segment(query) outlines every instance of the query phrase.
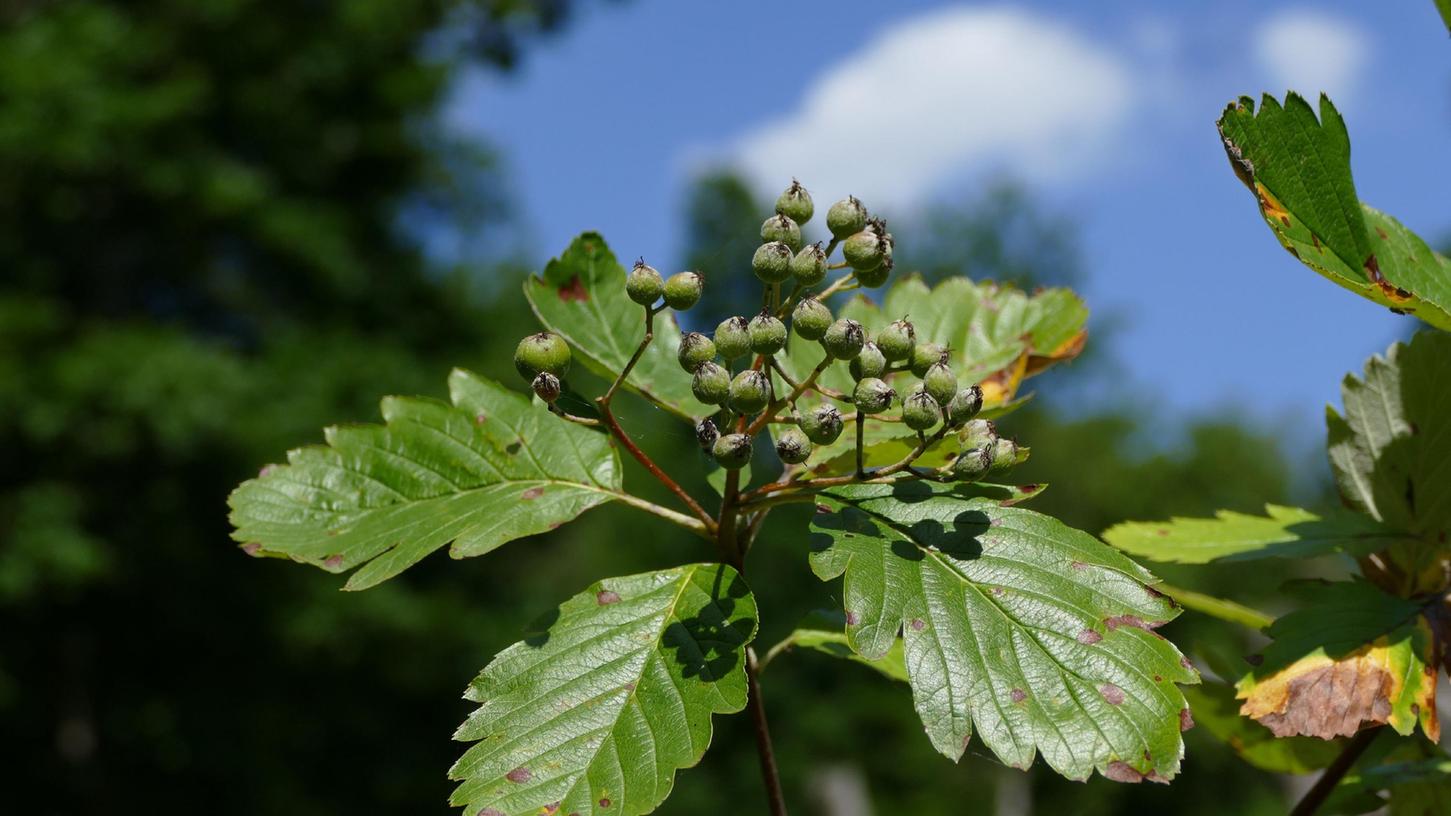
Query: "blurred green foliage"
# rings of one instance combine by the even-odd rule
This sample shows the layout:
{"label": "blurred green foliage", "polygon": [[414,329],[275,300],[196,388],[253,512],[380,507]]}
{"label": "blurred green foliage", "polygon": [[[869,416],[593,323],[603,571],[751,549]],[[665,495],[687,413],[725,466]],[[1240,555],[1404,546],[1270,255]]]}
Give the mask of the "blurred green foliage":
{"label": "blurred green foliage", "polygon": [[[441,138],[430,118],[460,60],[512,65],[531,36],[567,19],[565,2],[161,0],[150,4],[24,1],[0,5],[0,450],[0,759],[7,776],[6,808],[23,813],[447,813],[445,770],[460,750],[447,737],[470,708],[457,697],[470,677],[536,614],[602,576],[668,566],[699,556],[698,543],[613,505],[590,512],[581,522],[468,562],[436,558],[367,593],[339,594],[337,577],[274,560],[250,561],[228,542],[225,497],[231,486],[336,421],[373,420],[381,393],[441,394],[453,364],[512,382],[506,350],[531,324],[517,290],[523,267],[499,257],[439,268],[422,257],[405,221],[476,232],[510,224],[512,211],[489,152]],[[1169,805],[1184,813],[1275,812],[1282,807],[1279,785],[1193,731],[1185,774],[1172,788],[1066,783],[1046,773],[1016,776],[976,749],[956,768],[936,755],[921,734],[906,691],[863,669],[802,652],[781,657],[765,678],[789,797],[811,813],[827,769],[856,769],[880,813],[987,813],[997,793],[1048,812],[1111,813]],[[1036,506],[1093,532],[1119,520],[1257,507],[1288,498],[1289,471],[1270,434],[1226,421],[1194,424],[1182,444],[1157,442],[1145,429],[1161,421],[1132,408],[1086,417],[1050,400],[1003,423],[1035,450],[1022,477],[1054,484]],[[1040,214],[1022,194],[1004,187],[925,226],[893,225],[920,268],[1035,283],[1073,282],[1079,273],[1069,222]],[[710,298],[727,298],[766,211],[739,180],[720,174],[697,183],[686,201],[687,262],[708,272]],[[752,557],[768,645],[838,591],[811,576],[801,547],[805,518],[788,508],[768,527]],[[700,768],[684,773],[664,813],[755,812],[763,806],[746,718],[720,718],[715,746]],[[630,397],[620,407],[628,430],[702,496],[707,489],[689,429]],[[1170,636],[1233,651],[1238,637],[1187,615]],[[629,461],[625,478],[649,498],[661,490]],[[1242,599],[1277,582],[1264,572],[1235,586]]]}

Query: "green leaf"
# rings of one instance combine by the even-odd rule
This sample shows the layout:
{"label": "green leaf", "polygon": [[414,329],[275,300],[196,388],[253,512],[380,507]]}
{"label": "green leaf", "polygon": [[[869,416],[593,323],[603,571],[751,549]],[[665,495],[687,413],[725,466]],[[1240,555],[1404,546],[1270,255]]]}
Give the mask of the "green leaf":
{"label": "green leaf", "polygon": [[771,655],[796,648],[803,648],[851,661],[867,667],[892,680],[907,682],[908,676],[901,638],[897,639],[884,656],[877,659],[868,659],[857,653],[850,647],[845,629],[846,619],[843,613],[827,610],[817,610],[806,617],[791,634],[771,650]]}
{"label": "green leaf", "polygon": [[1255,195],[1262,215],[1282,245],[1303,263],[1338,284],[1382,305],[1415,315],[1438,328],[1451,329],[1451,260],[1433,252],[1421,239],[1394,219],[1359,201],[1351,175],[1349,137],[1343,120],[1327,96],[1320,96],[1320,119],[1304,98],[1291,92],[1282,107],[1272,96],[1264,95],[1257,113],[1249,96],[1228,105],[1217,125],[1235,173]]}
{"label": "green leaf", "polygon": [[621,488],[619,460],[607,436],[557,418],[540,403],[466,371],[454,370],[449,381],[452,405],[431,399],[388,397],[381,404],[386,425],[337,426],[325,430],[327,444],[290,451],[287,465],[266,467],[258,478],[243,483],[229,498],[233,536],[249,553],[282,555],[338,573],[357,567],[345,589],[368,588],[395,575],[451,541],[453,558],[480,556],[514,539],[547,531],[616,496]]}
{"label": "green leaf", "polygon": [[1255,719],[1279,736],[1309,736],[1327,739],[1354,734],[1363,727],[1387,723],[1403,736],[1413,733],[1418,722],[1432,741],[1439,739],[1436,705],[1436,638],[1420,603],[1388,594],[1365,581],[1331,583],[1318,587],[1309,606],[1278,618],[1266,632],[1272,639],[1255,668],[1236,685],[1242,715]]}
{"label": "green leaf", "polygon": [[1305,737],[1278,738],[1261,725],[1239,715],[1239,706],[1232,685],[1214,681],[1205,681],[1201,686],[1184,688],[1183,692],[1190,705],[1195,723],[1234,750],[1244,761],[1257,768],[1274,773],[1306,774],[1323,768],[1331,763],[1344,747],[1337,742]]}
{"label": "green leaf", "polygon": [[1358,557],[1409,539],[1370,519],[1349,513],[1340,513],[1324,518],[1303,509],[1266,504],[1266,516],[1255,516],[1229,511],[1218,511],[1213,519],[1173,518],[1166,522],[1127,522],[1116,525],[1103,533],[1103,538],[1112,545],[1130,554],[1162,562],[1202,564],[1218,560],[1246,560],[1273,557],[1304,558],[1339,553]]}
{"label": "green leaf", "polygon": [[1176,683],[1197,683],[1198,675],[1173,645],[1151,630],[1178,614],[1171,601],[1147,587],[1154,576],[1094,538],[1041,514],[955,493],[950,487],[914,482],[892,485],[854,485],[822,493],[811,527],[812,568],[824,581],[843,575],[848,644],[865,659],[882,659],[901,635],[916,707],[934,747],[950,758],[960,758],[974,726],[984,743],[1006,764],[1025,769],[1039,752],[1056,771],[1073,779],[1086,779],[1094,769],[1118,781],[1167,780],[1177,773],[1182,755],[1181,723],[1188,723],[1188,706]]}
{"label": "green leaf", "polygon": [[475,743],[450,770],[450,778],[461,783],[450,800],[470,814],[576,813],[633,816],[653,811],[670,793],[676,770],[697,764],[710,742],[713,714],[740,711],[748,701],[743,652],[757,631],[756,602],[742,578],[726,564],[700,564],[601,581],[558,607],[530,636],[500,653],[471,684],[464,697],[481,705],[456,732],[455,739]]}
{"label": "green leaf", "polygon": [[1451,366],[1451,335],[1423,331],[1408,344],[1395,343],[1385,357],[1374,356],[1367,361],[1363,378],[1348,374],[1342,385],[1345,414],[1327,408],[1328,444],[1331,463],[1342,498],[1350,506],[1393,528],[1402,529],[1442,546],[1451,534]]}
{"label": "green leaf", "polygon": [[[644,335],[644,309],[629,299],[624,288],[626,273],[601,236],[591,232],[579,235],[560,256],[550,261],[541,276],[532,276],[524,283],[524,292],[537,318],[550,330],[562,336],[585,366],[611,382],[634,355]],[[683,372],[677,360],[681,332],[672,313],[667,311],[654,317],[654,337],[624,385],[685,420],[711,413],[716,409],[696,401],[691,390],[691,378]]]}
{"label": "green leaf", "polygon": [[[1431,758],[1390,763],[1359,769],[1346,775],[1322,809],[1325,814],[1355,814],[1376,811],[1389,806],[1389,816],[1429,816],[1451,812],[1451,760],[1444,751],[1436,750]],[[1381,792],[1389,794],[1389,801],[1380,796]]]}
{"label": "green leaf", "polygon": [[1451,32],[1451,0],[1435,0],[1436,7],[1441,17],[1449,32]]}

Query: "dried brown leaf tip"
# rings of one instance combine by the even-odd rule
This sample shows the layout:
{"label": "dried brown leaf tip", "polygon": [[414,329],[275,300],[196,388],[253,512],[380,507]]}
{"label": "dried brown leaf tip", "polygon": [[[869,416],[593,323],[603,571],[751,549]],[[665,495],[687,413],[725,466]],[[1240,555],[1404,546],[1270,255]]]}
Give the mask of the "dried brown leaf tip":
{"label": "dried brown leaf tip", "polygon": [[1363,728],[1387,723],[1403,734],[1412,733],[1418,722],[1428,738],[1439,741],[1439,726],[1435,704],[1436,676],[1423,670],[1431,655],[1421,653],[1433,641],[1423,618],[1414,637],[1383,638],[1345,655],[1332,658],[1321,649],[1262,676],[1250,675],[1239,683],[1237,697],[1243,701],[1240,713],[1261,723],[1278,737],[1309,736],[1327,739],[1351,735]]}

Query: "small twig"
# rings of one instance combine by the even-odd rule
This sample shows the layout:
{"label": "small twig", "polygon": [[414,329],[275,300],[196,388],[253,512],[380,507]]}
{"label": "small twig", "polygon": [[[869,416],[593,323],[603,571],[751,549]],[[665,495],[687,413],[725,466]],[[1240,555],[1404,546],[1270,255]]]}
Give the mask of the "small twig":
{"label": "small twig", "polygon": [[653,307],[647,306],[644,313],[645,333],[641,342],[630,359],[614,380],[603,396],[597,399],[601,406],[607,408],[614,396],[617,390],[626,379],[653,339],[653,321],[657,310]]}
{"label": "small twig", "polygon": [[771,816],[787,816],[786,805],[772,745],[759,679],[760,668],[754,650],[748,647],[746,651],[746,671],[748,682],[748,702],[756,741],[762,776],[766,787]]}
{"label": "small twig", "polygon": [[599,419],[584,417],[568,413],[561,408],[556,403],[548,406],[549,410],[556,415],[565,420],[588,427],[603,427],[604,423]]}
{"label": "small twig", "polygon": [[662,518],[686,529],[708,540],[713,540],[713,536],[704,522],[685,514],[664,507],[640,498],[626,492],[625,491],[607,491],[615,499],[627,505]]}
{"label": "small twig", "polygon": [[1310,816],[1318,811],[1342,779],[1347,774],[1378,735],[1383,725],[1359,731],[1347,744],[1291,812],[1291,816]]}
{"label": "small twig", "polygon": [[[785,398],[773,401],[746,429],[745,433],[753,435],[765,427],[780,410],[788,405],[793,404],[800,395],[813,386],[817,378],[834,360],[828,354],[813,370],[807,378],[793,387],[791,392]],[[772,356],[768,361],[789,385],[789,380]]]}
{"label": "small twig", "polygon": [[[767,495],[793,489],[814,493],[831,487],[861,483],[880,483],[921,479],[936,479],[935,474],[922,472],[912,467],[913,462],[945,436],[951,430],[944,426],[931,436],[921,440],[904,458],[895,463],[868,471],[862,468],[861,422],[858,422],[859,440],[857,448],[858,472],[849,475],[822,478],[803,481],[778,481],[766,484],[746,494],[742,500],[742,506],[758,507]],[[905,472],[907,476],[901,480],[888,478]]]}
{"label": "small twig", "polygon": [[864,457],[864,438],[867,415],[859,410],[858,412],[855,425],[856,439],[855,461],[856,469],[855,475],[857,479],[865,478]]}
{"label": "small twig", "polygon": [[819,301],[824,301],[832,295],[838,292],[846,290],[849,285],[855,282],[855,272],[850,272],[835,281],[820,293],[815,296]]}

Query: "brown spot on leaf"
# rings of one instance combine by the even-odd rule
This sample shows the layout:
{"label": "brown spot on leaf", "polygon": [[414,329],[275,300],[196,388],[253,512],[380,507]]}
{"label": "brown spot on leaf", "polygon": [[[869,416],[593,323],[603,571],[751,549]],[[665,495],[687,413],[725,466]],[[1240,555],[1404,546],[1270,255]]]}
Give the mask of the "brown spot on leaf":
{"label": "brown spot on leaf", "polygon": [[1180,663],[1183,668],[1189,671],[1195,671],[1195,668],[1192,663],[1187,657],[1181,656],[1180,659]]}
{"label": "brown spot on leaf", "polygon": [[610,799],[606,798],[601,798],[598,803],[600,808],[609,808],[612,804]]}
{"label": "brown spot on leaf", "polygon": [[1154,682],[1158,683],[1163,681],[1162,676],[1158,674],[1154,674],[1153,677]]}
{"label": "brown spot on leaf", "polygon": [[526,490],[520,494],[520,499],[527,501],[535,499],[544,494],[545,490],[543,486],[536,486]]}
{"label": "brown spot on leaf", "polygon": [[597,604],[601,606],[610,605],[618,602],[622,599],[616,592],[609,590],[600,590],[596,595]]}
{"label": "brown spot on leaf", "polygon": [[1127,763],[1120,760],[1112,761],[1105,769],[1103,775],[1110,780],[1123,783],[1139,783],[1144,779],[1144,775]]}
{"label": "brown spot on leaf", "polygon": [[829,514],[835,512],[832,508],[824,504],[818,503],[815,506],[816,513],[821,514]]}
{"label": "brown spot on leaf", "polygon": [[530,769],[520,766],[506,773],[505,778],[509,781],[517,784],[521,784],[528,781],[533,777]]}
{"label": "brown spot on leaf", "polygon": [[548,816],[557,812],[560,806],[560,802],[556,802],[545,804],[544,809],[543,808],[545,816]]}
{"label": "brown spot on leaf", "polygon": [[557,293],[560,300],[566,302],[575,301],[584,302],[589,300],[589,294],[577,273],[557,289]]}
{"label": "brown spot on leaf", "polygon": [[1089,565],[1083,562],[1075,560],[1070,563],[1073,570],[1082,570],[1087,569]]}
{"label": "brown spot on leaf", "polygon": [[1364,267],[1371,282],[1376,285],[1387,298],[1399,302],[1409,300],[1411,296],[1409,292],[1392,284],[1386,279],[1381,271],[1376,257],[1373,253],[1364,261]]}
{"label": "brown spot on leaf", "polygon": [[1010,695],[1013,703],[1023,703],[1027,698],[1026,692],[1018,688],[1013,688]]}
{"label": "brown spot on leaf", "polygon": [[1109,631],[1115,631],[1119,626],[1136,628],[1147,631],[1151,631],[1163,623],[1161,622],[1153,623],[1147,622],[1137,616],[1131,615],[1120,615],[1109,617],[1104,619],[1104,623]]}
{"label": "brown spot on leaf", "polygon": [[478,812],[475,816],[507,816],[503,812],[490,807],[486,807]]}
{"label": "brown spot on leaf", "polygon": [[1195,724],[1191,711],[1187,706],[1179,711],[1179,723],[1181,732],[1187,731],[1193,728]]}
{"label": "brown spot on leaf", "polygon": [[259,478],[264,478],[270,475],[276,470],[277,466],[269,463],[261,468],[258,473]]}
{"label": "brown spot on leaf", "polygon": [[1094,630],[1090,629],[1084,629],[1078,633],[1076,637],[1079,642],[1086,645],[1090,645],[1098,643],[1103,639],[1101,634]]}
{"label": "brown spot on leaf", "polygon": [[1386,232],[1381,228],[1378,225],[1375,229],[1375,231],[1381,240],[1387,240],[1388,236]]}
{"label": "brown spot on leaf", "polygon": [[1125,700],[1125,693],[1121,688],[1111,683],[1106,683],[1099,687],[1100,693],[1109,704],[1117,706],[1122,704]]}
{"label": "brown spot on leaf", "polygon": [[262,546],[260,542],[253,541],[245,543],[241,546],[242,551],[246,554],[254,557],[258,556],[262,549]]}
{"label": "brown spot on leaf", "polygon": [[910,624],[912,629],[916,631],[920,631],[924,629],[925,623],[922,619],[918,618],[912,620]]}
{"label": "brown spot on leaf", "polygon": [[480,412],[475,415],[474,420],[475,424],[478,425],[484,424],[487,420],[487,414],[483,412]]}
{"label": "brown spot on leaf", "polygon": [[1327,739],[1354,734],[1366,724],[1387,723],[1392,711],[1391,697],[1396,692],[1396,679],[1389,670],[1384,647],[1369,647],[1337,660],[1320,655],[1305,657],[1268,676],[1257,678],[1254,685],[1242,692],[1241,714],[1259,721],[1278,737],[1301,735]]}
{"label": "brown spot on leaf", "polygon": [[853,611],[848,610],[846,613],[846,621],[848,625],[856,625],[859,621],[859,616]]}
{"label": "brown spot on leaf", "polygon": [[334,554],[325,559],[323,563],[323,567],[330,569],[338,569],[344,564],[344,558],[342,554]]}
{"label": "brown spot on leaf", "polygon": [[995,596],[999,596],[1003,595],[1005,591],[1002,587],[995,586],[990,588],[991,594]]}

